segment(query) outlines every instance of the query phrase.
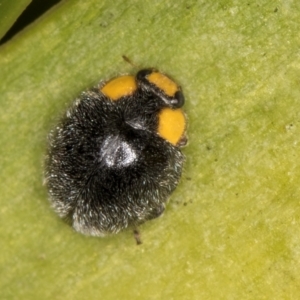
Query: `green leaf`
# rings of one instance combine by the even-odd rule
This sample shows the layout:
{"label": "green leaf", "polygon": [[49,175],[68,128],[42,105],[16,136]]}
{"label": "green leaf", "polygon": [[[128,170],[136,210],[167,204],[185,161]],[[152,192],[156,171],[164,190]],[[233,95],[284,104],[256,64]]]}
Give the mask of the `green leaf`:
{"label": "green leaf", "polygon": [[31,2],[31,0],[20,0],[16,1],[8,0],[0,0],[0,40],[14,23],[24,10]]}
{"label": "green leaf", "polygon": [[[299,299],[300,223],[300,165],[298,161],[300,142],[300,71],[299,34],[300,4],[295,1],[240,1],[232,0],[209,2],[203,0],[175,1],[101,1],[65,1],[10,42],[0,48],[0,89],[1,119],[0,153],[1,227],[0,288],[3,299],[176,299]],[[53,213],[47,200],[47,192],[42,184],[43,162],[47,134],[63,111],[80,92],[102,80],[123,73],[134,73],[143,67],[155,67],[173,77],[183,88],[186,98],[185,108],[189,121],[189,145],[184,150],[187,160],[181,183],[171,198],[164,216],[141,226],[143,244],[137,247],[130,231],[104,238],[85,237],[75,232]],[[122,54],[127,56],[139,67],[133,67],[122,59]]]}

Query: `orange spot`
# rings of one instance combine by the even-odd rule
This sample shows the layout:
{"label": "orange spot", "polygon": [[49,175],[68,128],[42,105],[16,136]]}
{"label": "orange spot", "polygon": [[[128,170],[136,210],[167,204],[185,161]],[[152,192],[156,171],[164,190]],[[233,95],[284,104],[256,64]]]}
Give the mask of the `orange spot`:
{"label": "orange spot", "polygon": [[180,109],[175,109],[175,110],[168,108],[163,108],[159,114],[159,118],[158,133],[160,136],[174,145],[178,143],[180,139],[183,135],[185,131],[186,125],[186,120],[182,110]]}
{"label": "orange spot", "polygon": [[158,72],[153,72],[147,76],[148,81],[154,84],[159,88],[164,91],[165,94],[171,97],[179,90],[178,85],[175,83],[169,78],[163,74]]}
{"label": "orange spot", "polygon": [[133,94],[137,88],[136,82],[134,77],[126,75],[127,76],[121,76],[114,79],[108,82],[101,88],[101,92],[113,100],[118,100],[119,98]]}

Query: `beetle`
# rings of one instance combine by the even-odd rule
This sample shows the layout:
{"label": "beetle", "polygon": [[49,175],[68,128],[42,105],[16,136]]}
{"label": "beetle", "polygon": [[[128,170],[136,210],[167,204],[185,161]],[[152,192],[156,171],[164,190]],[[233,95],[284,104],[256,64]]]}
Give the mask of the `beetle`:
{"label": "beetle", "polygon": [[70,221],[75,230],[85,235],[102,236],[118,232],[128,227],[134,229],[144,222],[158,217],[163,213],[169,197],[179,183],[185,158],[180,149],[187,144],[186,129],[186,117],[182,109],[185,100],[180,86],[166,75],[153,68],[141,69],[135,76],[123,75],[112,79],[84,92],[72,104],[49,135],[49,142],[45,165],[45,181],[52,206],[60,217]]}

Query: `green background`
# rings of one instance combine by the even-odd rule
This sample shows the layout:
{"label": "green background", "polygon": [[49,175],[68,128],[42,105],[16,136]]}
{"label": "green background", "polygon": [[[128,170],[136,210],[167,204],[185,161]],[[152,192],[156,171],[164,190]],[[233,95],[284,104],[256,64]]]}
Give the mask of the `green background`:
{"label": "green background", "polygon": [[[295,0],[273,1],[262,0],[258,1],[231,0],[217,1],[160,1],[156,0],[104,1],[91,0],[87,1],[63,1],[0,48],[0,156],[0,205],[0,283],[1,299],[126,299],[300,299],[300,207],[300,170],[299,159],[300,137],[300,2]],[[47,200],[47,192],[42,184],[43,162],[48,133],[61,113],[81,91],[96,84],[100,80],[125,73],[134,73],[143,67],[155,67],[171,76],[182,86],[186,99],[185,110],[189,120],[188,130],[189,144],[183,151],[187,159],[181,183],[171,198],[164,216],[140,226],[143,244],[137,247],[130,231],[103,238],[86,237],[75,232],[55,215]],[[128,56],[138,67],[134,67],[122,59],[122,55]],[[10,24],[1,23],[2,35]]]}

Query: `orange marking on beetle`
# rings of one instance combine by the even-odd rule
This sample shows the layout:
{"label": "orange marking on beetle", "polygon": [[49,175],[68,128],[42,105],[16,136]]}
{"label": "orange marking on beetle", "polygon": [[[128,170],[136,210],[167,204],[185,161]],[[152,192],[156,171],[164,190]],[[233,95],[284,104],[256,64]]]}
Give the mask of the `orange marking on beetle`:
{"label": "orange marking on beetle", "polygon": [[174,95],[179,89],[178,85],[165,75],[161,73],[157,72],[153,72],[147,76],[148,81],[151,83],[152,83],[162,90],[167,95],[171,97],[174,96]]}
{"label": "orange marking on beetle", "polygon": [[121,76],[114,79],[108,82],[101,88],[101,92],[113,100],[117,100],[122,97],[124,96],[128,96],[132,94],[136,91],[137,87],[136,81],[134,76],[126,75],[125,76]]}
{"label": "orange marking on beetle", "polygon": [[165,108],[160,111],[159,115],[158,132],[159,135],[174,145],[178,145],[177,144],[180,140],[184,134],[186,126],[186,121],[185,116],[182,110],[178,109]]}

